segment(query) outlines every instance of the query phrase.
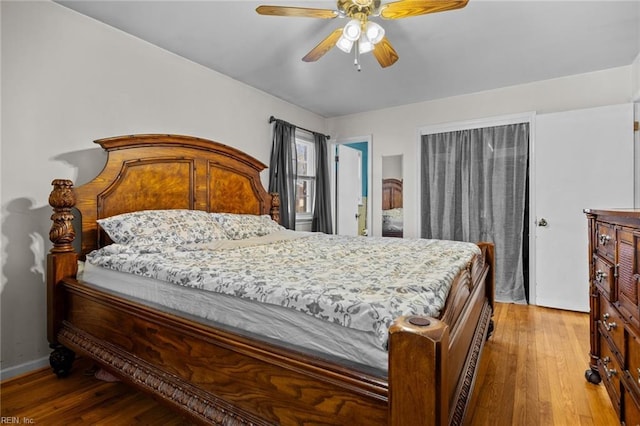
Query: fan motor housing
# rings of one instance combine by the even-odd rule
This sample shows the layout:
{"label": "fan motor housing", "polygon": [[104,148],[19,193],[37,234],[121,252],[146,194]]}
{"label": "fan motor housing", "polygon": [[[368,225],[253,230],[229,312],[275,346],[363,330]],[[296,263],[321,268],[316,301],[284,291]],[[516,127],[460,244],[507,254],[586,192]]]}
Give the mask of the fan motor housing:
{"label": "fan motor housing", "polygon": [[373,14],[380,6],[380,0],[337,0],[337,6],[338,10],[343,12],[347,16],[353,18],[357,17],[361,15],[369,16]]}

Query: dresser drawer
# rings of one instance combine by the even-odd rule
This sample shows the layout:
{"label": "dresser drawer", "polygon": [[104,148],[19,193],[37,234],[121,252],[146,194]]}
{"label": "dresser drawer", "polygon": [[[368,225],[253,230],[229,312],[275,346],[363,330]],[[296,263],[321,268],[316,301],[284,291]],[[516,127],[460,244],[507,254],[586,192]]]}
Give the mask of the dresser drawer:
{"label": "dresser drawer", "polygon": [[621,312],[628,321],[640,329],[640,318],[639,295],[638,287],[640,284],[640,233],[636,233],[624,228],[618,229],[617,240],[617,279],[616,290],[618,295],[617,299]]}
{"label": "dresser drawer", "polygon": [[600,345],[601,355],[598,361],[598,369],[603,382],[604,383],[614,407],[620,416],[621,410],[621,378],[622,372],[617,357],[614,355],[608,342],[601,334],[600,337]]}
{"label": "dresser drawer", "polygon": [[596,227],[596,250],[597,254],[605,258],[611,262],[615,262],[615,249],[616,231],[614,226],[610,224],[601,222],[597,222]]}
{"label": "dresser drawer", "polygon": [[624,422],[622,423],[626,426],[640,426],[640,410],[638,406],[638,401],[634,395],[625,385],[623,388],[622,406]]}
{"label": "dresser drawer", "polygon": [[610,303],[601,292],[599,296],[600,302],[600,318],[598,318],[599,327],[602,334],[609,337],[613,342],[618,352],[616,355],[621,360],[623,360],[624,338],[624,323],[616,308],[610,304]]}
{"label": "dresser drawer", "polygon": [[627,343],[627,361],[626,363],[628,372],[628,376],[634,384],[638,392],[640,392],[640,340],[633,334],[628,332]]}
{"label": "dresser drawer", "polygon": [[616,301],[617,294],[614,286],[615,282],[614,265],[599,256],[595,256],[593,276],[594,282],[610,301]]}

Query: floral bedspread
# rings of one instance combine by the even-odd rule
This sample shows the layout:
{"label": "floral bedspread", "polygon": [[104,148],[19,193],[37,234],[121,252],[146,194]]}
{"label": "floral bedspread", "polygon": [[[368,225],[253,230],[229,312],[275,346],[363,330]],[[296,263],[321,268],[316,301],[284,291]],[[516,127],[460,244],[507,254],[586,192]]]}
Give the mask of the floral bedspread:
{"label": "floral bedspread", "polygon": [[419,314],[438,317],[444,304],[453,279],[479,250],[475,244],[440,240],[355,237],[286,231],[280,231],[267,236],[238,241],[222,241],[217,244],[195,244],[180,246],[137,246],[114,244],[92,252],[87,257],[87,261],[98,266],[140,275],[184,286],[241,297],[294,309],[317,318],[375,334],[382,347],[386,347],[388,330],[394,318],[402,315]]}

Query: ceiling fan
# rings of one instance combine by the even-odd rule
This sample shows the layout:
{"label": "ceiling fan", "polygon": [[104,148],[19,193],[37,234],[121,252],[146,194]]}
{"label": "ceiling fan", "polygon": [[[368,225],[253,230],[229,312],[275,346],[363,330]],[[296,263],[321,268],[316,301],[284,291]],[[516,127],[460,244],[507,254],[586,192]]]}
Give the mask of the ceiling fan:
{"label": "ceiling fan", "polygon": [[383,68],[394,64],[398,59],[398,55],[385,35],[384,29],[378,24],[370,20],[371,17],[380,17],[387,20],[397,19],[462,8],[467,4],[469,0],[400,0],[382,4],[381,0],[337,0],[336,10],[326,9],[261,5],[256,10],[260,15],[319,18],[324,19],[349,18],[349,22],[342,28],[336,29],[324,39],[304,57],[302,61],[311,62],[316,61],[335,46],[346,53],[355,52],[354,64],[360,72],[359,55],[365,53],[372,52],[379,63]]}

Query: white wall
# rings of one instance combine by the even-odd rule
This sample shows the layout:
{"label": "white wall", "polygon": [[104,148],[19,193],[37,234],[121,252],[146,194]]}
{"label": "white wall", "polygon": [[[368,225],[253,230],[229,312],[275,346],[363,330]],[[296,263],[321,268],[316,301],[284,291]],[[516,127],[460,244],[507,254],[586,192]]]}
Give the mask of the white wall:
{"label": "white wall", "polygon": [[[632,65],[632,84],[633,102],[640,102],[640,52],[635,59]],[[639,5],[640,8],[640,2]]]}
{"label": "white wall", "polygon": [[382,156],[395,155],[404,155],[404,224],[405,236],[412,237],[419,236],[418,222],[419,198],[417,185],[419,173],[418,164],[418,149],[419,129],[431,125],[465,121],[530,112],[543,113],[577,109],[630,102],[632,97],[632,64],[624,67],[544,81],[462,96],[455,97],[328,119],[328,134],[339,139],[361,134],[372,134],[372,179],[370,187],[373,204],[372,209],[373,235],[381,235],[381,200],[382,182],[381,170]]}
{"label": "white wall", "polygon": [[45,274],[45,258],[50,246],[48,235],[51,211],[47,201],[53,178],[71,179],[78,184],[89,181],[102,167],[106,158],[93,140],[105,137],[135,133],[176,133],[212,139],[239,148],[268,165],[271,143],[269,117],[273,115],[301,126],[323,132],[326,123],[324,118],[231,79],[51,2],[0,2],[2,23],[2,66],[1,218],[2,261],[1,314],[1,368],[3,378],[34,368],[46,361],[49,351],[46,339]]}

